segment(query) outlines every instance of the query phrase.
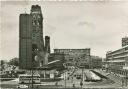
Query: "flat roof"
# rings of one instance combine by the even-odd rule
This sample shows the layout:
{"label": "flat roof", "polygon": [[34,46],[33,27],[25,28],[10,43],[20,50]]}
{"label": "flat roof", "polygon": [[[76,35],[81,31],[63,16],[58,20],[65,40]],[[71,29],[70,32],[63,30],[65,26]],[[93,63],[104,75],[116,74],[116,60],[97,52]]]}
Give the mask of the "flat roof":
{"label": "flat roof", "polygon": [[125,60],[109,60],[111,61],[106,61],[109,62],[125,62]]}
{"label": "flat roof", "polygon": [[70,49],[66,48],[65,49],[63,48],[59,48],[61,49],[57,48],[53,50],[86,50],[91,48],[83,48],[79,49],[81,48],[77,49],[78,48],[74,49],[76,48],[71,49],[69,48]]}
{"label": "flat roof", "polygon": [[108,51],[108,53],[107,54],[115,52],[127,47],[128,47],[128,45],[127,45],[123,47],[113,51]]}

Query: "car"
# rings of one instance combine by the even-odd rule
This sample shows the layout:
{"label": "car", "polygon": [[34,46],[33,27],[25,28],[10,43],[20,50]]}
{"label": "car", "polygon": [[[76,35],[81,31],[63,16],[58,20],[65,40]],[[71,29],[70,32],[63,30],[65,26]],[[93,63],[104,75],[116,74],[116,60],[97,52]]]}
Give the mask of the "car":
{"label": "car", "polygon": [[18,85],[17,88],[28,88],[28,86],[26,85]]}
{"label": "car", "polygon": [[77,75],[76,78],[77,79],[81,79],[81,75]]}
{"label": "car", "polygon": [[68,74],[70,74],[69,71]]}

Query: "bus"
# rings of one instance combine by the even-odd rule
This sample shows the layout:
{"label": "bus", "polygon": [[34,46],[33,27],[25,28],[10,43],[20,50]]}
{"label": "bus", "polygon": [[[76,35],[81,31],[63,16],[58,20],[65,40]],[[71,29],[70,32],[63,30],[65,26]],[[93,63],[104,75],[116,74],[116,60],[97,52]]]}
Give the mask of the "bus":
{"label": "bus", "polygon": [[[25,74],[21,74],[20,76],[19,74],[19,84],[27,84],[32,83],[32,75]],[[41,83],[40,75],[33,75],[33,83],[37,84]]]}

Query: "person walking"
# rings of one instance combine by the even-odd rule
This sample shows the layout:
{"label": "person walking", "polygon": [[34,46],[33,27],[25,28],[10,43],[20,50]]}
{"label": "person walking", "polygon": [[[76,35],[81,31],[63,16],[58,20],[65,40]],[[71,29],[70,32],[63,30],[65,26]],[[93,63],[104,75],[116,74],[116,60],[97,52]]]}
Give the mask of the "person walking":
{"label": "person walking", "polygon": [[125,84],[125,82],[123,76],[122,79],[122,88]]}
{"label": "person walking", "polygon": [[81,89],[82,89],[83,84],[82,80],[80,83]]}
{"label": "person walking", "polygon": [[75,84],[73,82],[73,88],[75,88]]}
{"label": "person walking", "polygon": [[55,84],[57,87],[58,83],[58,82],[56,82]]}

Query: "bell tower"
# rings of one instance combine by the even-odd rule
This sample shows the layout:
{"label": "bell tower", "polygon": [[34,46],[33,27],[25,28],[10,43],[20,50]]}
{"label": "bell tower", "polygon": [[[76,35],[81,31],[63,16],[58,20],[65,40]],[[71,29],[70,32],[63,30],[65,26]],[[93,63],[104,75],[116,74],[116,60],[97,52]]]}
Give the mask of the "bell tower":
{"label": "bell tower", "polygon": [[43,18],[41,10],[41,7],[37,5],[32,5],[31,10],[30,16],[32,17],[32,41],[33,49],[35,46],[38,50],[43,51],[44,49],[43,33]]}

